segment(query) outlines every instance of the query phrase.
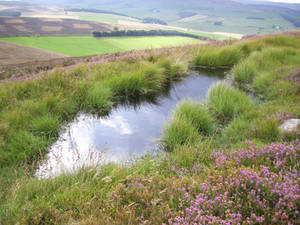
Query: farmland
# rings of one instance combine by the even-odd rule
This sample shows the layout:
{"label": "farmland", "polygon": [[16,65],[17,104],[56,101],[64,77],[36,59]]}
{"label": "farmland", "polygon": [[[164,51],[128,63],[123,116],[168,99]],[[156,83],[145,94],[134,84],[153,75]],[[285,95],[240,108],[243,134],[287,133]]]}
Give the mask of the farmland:
{"label": "farmland", "polygon": [[0,17],[0,37],[28,36],[55,36],[62,35],[60,36],[76,35],[90,35],[94,30],[101,31],[110,31],[111,26],[107,24],[87,21],[83,21],[71,19],[53,18],[42,18],[20,17]]}
{"label": "farmland", "polygon": [[159,36],[153,37],[123,37],[101,38],[96,38],[88,36],[79,36],[57,37],[18,37],[0,38],[0,40],[29,46],[33,47],[52,51],[70,56],[80,56],[100,54],[119,52],[127,51],[135,49],[144,49],[166,47],[171,47],[180,45],[195,44],[205,43],[204,42],[196,39],[184,37],[163,37]]}
{"label": "farmland", "polygon": [[33,61],[36,60],[47,60],[55,58],[61,58],[66,57],[65,55],[61,54],[59,54],[45,50],[30,47],[22,45],[7,42],[1,41],[0,42],[0,65],[11,64],[15,64]]}

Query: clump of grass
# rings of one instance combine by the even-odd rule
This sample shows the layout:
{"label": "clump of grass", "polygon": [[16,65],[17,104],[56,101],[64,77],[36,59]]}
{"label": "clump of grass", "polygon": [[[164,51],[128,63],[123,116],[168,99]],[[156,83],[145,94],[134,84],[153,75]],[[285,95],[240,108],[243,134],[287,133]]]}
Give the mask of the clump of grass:
{"label": "clump of grass", "polygon": [[211,135],[214,131],[216,127],[216,122],[212,115],[206,106],[194,101],[190,100],[185,100],[177,106],[172,119],[170,123],[165,127],[162,138],[165,145],[165,150],[170,151],[174,150],[180,146],[185,145],[194,146],[201,138],[203,136]]}
{"label": "clump of grass", "polygon": [[169,80],[175,80],[182,76],[185,72],[183,68],[183,67],[178,64],[172,64],[171,61],[167,60],[163,60],[159,62],[158,61],[158,66],[162,68],[163,68],[164,71],[163,72]]}
{"label": "clump of grass", "polygon": [[184,145],[195,145],[199,140],[199,134],[197,130],[190,121],[189,121],[185,119],[181,119],[176,117],[172,119],[172,120],[164,129],[163,136],[162,134],[162,138],[164,145],[164,149],[167,151],[172,151],[177,147]]}
{"label": "clump of grass", "polygon": [[271,142],[278,140],[280,136],[280,132],[278,126],[279,125],[277,121],[274,119],[266,119],[268,120],[263,120],[257,121],[257,125],[254,127],[255,133],[255,137],[261,139]]}
{"label": "clump of grass", "polygon": [[88,110],[99,113],[108,113],[113,105],[113,94],[110,88],[102,85],[98,83],[97,83],[88,91],[85,103],[85,106]]}
{"label": "clump of grass", "polygon": [[57,135],[60,127],[60,121],[58,117],[50,114],[47,114],[40,117],[36,118],[31,121],[32,127],[32,131],[38,135],[44,135],[48,137],[55,136]]}
{"label": "clump of grass", "polygon": [[248,84],[252,83],[253,80],[257,73],[255,64],[253,61],[245,60],[236,65],[232,70],[232,71],[234,74],[234,79],[237,83],[244,84]]}
{"label": "clump of grass", "polygon": [[208,104],[211,109],[215,112],[218,118],[222,123],[227,122],[233,119],[237,116],[251,109],[252,104],[248,96],[243,92],[226,84],[226,83],[222,82],[211,87],[208,94]]}
{"label": "clump of grass", "polygon": [[29,163],[38,156],[40,155],[40,153],[45,151],[45,148],[48,144],[50,140],[48,138],[48,140],[44,137],[37,136],[27,131],[23,131],[19,130],[19,131],[15,133],[10,135],[10,139],[9,140],[3,148],[0,154],[0,163],[2,167],[8,166],[11,165],[15,165],[21,162],[27,161],[27,163]]}
{"label": "clump of grass", "polygon": [[204,135],[209,135],[213,133],[216,127],[216,123],[214,118],[213,118],[212,114],[205,105],[191,100],[186,100],[182,102],[181,102],[179,106],[177,108],[175,112],[175,117],[181,120],[186,120],[190,122],[197,130],[200,133]]}
{"label": "clump of grass", "polygon": [[229,45],[222,47],[206,48],[202,48],[198,55],[194,58],[193,64],[196,66],[200,66],[212,68],[227,67],[231,67],[238,62],[244,57],[244,55],[240,48],[233,45]]}

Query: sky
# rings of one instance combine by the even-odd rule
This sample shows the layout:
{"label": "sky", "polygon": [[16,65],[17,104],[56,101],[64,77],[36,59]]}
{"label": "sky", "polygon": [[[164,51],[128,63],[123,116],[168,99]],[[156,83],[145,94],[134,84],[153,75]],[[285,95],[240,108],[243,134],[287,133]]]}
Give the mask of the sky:
{"label": "sky", "polygon": [[[268,0],[266,1],[277,2],[290,3],[300,3],[300,0]],[[261,1],[263,0],[259,0]]]}

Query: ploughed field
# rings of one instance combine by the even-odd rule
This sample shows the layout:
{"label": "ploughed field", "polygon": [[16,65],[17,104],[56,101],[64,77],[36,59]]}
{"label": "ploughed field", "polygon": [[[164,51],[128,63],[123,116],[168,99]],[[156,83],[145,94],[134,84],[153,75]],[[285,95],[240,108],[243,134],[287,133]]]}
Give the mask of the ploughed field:
{"label": "ploughed field", "polygon": [[102,23],[89,21],[84,21],[73,19],[51,18],[42,18],[20,17],[0,17],[0,37],[28,36],[54,36],[61,35],[65,36],[72,35],[91,35],[93,31],[103,31],[105,32],[110,31],[110,25]]}
{"label": "ploughed field", "polygon": [[116,37],[100,38],[96,38],[89,36],[62,36],[58,37],[48,36],[46,37],[18,37],[0,38],[0,40],[29,46],[33,47],[52,51],[58,53],[64,54],[70,56],[81,56],[111,53],[127,51],[137,49],[146,49],[166,47],[171,47],[183,45],[196,44],[200,44],[205,42],[192,38],[176,36],[168,37],[163,36],[143,37]]}

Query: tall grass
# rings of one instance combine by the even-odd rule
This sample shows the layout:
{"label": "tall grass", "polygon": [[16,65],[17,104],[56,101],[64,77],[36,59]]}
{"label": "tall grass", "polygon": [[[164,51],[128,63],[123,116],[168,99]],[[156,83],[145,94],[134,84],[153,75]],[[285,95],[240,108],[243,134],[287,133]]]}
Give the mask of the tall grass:
{"label": "tall grass", "polygon": [[200,139],[199,138],[199,134],[197,130],[189,120],[175,117],[164,129],[163,135],[162,137],[164,145],[164,149],[167,151],[172,151],[177,147],[184,145],[188,145],[192,146],[196,144]]}
{"label": "tall grass", "polygon": [[202,136],[210,135],[213,133],[217,126],[214,118],[206,106],[197,102],[190,100],[186,100],[181,103],[176,108],[172,119],[169,124],[165,127],[162,139],[165,145],[165,150],[169,151],[173,151],[177,147],[182,145],[186,145],[193,146],[199,142]]}
{"label": "tall grass", "polygon": [[99,83],[97,83],[92,86],[92,87],[88,92],[85,103],[85,107],[91,111],[92,111],[96,112],[100,114],[109,112],[111,108],[113,105],[113,95],[111,89],[108,87],[103,86]]}
{"label": "tall grass", "polygon": [[248,96],[243,92],[223,82],[218,84],[217,84],[210,88],[208,95],[208,104],[213,110],[216,114],[217,117],[222,123],[227,122],[233,119],[239,115],[251,109],[253,106]]}
{"label": "tall grass", "polygon": [[243,52],[239,46],[231,45],[227,45],[223,47],[210,47],[202,48],[197,55],[192,63],[196,66],[201,66],[211,68],[226,68],[231,67],[242,59],[244,56]]}
{"label": "tall grass", "polygon": [[200,133],[204,135],[209,135],[213,133],[216,127],[216,123],[214,118],[211,113],[205,105],[191,100],[186,100],[181,103],[180,104],[176,109],[174,117],[175,117],[181,120],[186,120],[190,122],[197,130]]}

